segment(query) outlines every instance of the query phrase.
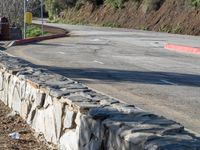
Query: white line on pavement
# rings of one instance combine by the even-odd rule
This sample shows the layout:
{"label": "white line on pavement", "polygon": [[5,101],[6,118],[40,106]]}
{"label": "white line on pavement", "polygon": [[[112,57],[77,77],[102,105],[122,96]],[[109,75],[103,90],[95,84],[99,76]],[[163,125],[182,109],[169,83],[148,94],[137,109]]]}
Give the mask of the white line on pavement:
{"label": "white line on pavement", "polygon": [[103,64],[105,63],[95,60],[93,62],[101,64]]}
{"label": "white line on pavement", "polygon": [[57,52],[60,54],[65,54],[65,52]]}
{"label": "white line on pavement", "polygon": [[99,39],[91,39],[90,41],[98,42],[102,40]]}
{"label": "white line on pavement", "polygon": [[174,83],[166,80],[160,80],[161,82],[172,85],[178,85]]}

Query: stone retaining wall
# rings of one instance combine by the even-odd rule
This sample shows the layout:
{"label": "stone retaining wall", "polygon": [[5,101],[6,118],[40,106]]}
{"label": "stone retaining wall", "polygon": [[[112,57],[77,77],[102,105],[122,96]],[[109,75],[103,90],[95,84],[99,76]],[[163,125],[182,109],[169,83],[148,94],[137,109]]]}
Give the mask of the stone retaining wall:
{"label": "stone retaining wall", "polygon": [[169,150],[200,150],[200,139],[194,135],[186,131],[183,126],[176,122],[144,111],[132,105],[124,104],[113,98],[101,94],[94,91],[82,84],[65,77],[35,66],[25,61],[15,57],[12,57],[0,52],[0,99],[11,108],[19,113],[36,132],[43,134],[46,140],[57,145],[62,150]]}

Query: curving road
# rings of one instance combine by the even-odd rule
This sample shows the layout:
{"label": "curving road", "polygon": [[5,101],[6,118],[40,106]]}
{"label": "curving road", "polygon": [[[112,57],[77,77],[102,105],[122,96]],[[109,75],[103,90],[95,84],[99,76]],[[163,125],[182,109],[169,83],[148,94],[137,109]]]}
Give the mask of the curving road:
{"label": "curving road", "polygon": [[188,45],[200,47],[200,37],[186,36],[152,32],[123,29],[115,29],[95,27],[85,26],[78,26],[58,24],[49,24],[71,30],[71,37],[57,39],[45,41],[23,46],[10,47],[7,52],[13,55],[18,56],[31,62],[66,76],[82,82],[95,89],[100,91],[149,111],[177,121],[183,124],[187,128],[200,134],[200,55],[195,55],[164,50],[163,45],[168,42],[172,43]]}

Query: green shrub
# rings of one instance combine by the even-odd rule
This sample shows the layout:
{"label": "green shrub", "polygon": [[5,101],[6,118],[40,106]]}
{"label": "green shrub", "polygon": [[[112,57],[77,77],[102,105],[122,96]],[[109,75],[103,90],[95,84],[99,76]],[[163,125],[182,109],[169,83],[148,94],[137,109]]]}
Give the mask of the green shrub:
{"label": "green shrub", "polygon": [[105,27],[116,28],[120,28],[121,26],[117,23],[109,22],[105,22],[107,23],[103,23],[102,26]]}
{"label": "green shrub", "polygon": [[71,7],[75,6],[76,0],[75,1],[73,0],[45,0],[45,8],[48,13],[49,19],[53,19],[57,16],[58,16],[60,12],[66,8],[67,6]]}
{"label": "green shrub", "polygon": [[200,0],[188,0],[190,5],[194,7],[200,7]]}
{"label": "green shrub", "polygon": [[86,0],[77,0],[75,7],[78,11],[86,2]]}
{"label": "green shrub", "polygon": [[113,6],[115,8],[123,8],[123,3],[124,5],[125,0],[105,0],[105,4]]}
{"label": "green shrub", "polygon": [[[40,28],[37,26],[32,26],[28,27],[28,28],[26,32],[26,37],[37,37],[42,35],[42,33],[41,28]],[[47,32],[44,32],[44,34],[47,34]]]}
{"label": "green shrub", "polygon": [[143,10],[145,13],[151,11],[155,11],[159,9],[161,7],[165,0],[144,0],[143,5]]}

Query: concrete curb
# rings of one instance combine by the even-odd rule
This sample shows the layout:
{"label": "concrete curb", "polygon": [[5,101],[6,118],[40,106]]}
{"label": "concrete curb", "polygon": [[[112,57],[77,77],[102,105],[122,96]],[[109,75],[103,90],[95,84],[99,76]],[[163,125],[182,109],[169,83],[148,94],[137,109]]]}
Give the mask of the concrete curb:
{"label": "concrete curb", "polygon": [[168,43],[166,44],[165,44],[164,48],[166,49],[175,51],[180,52],[185,52],[195,54],[199,54],[200,56],[200,48],[196,47],[187,46],[183,45],[180,45]]}

